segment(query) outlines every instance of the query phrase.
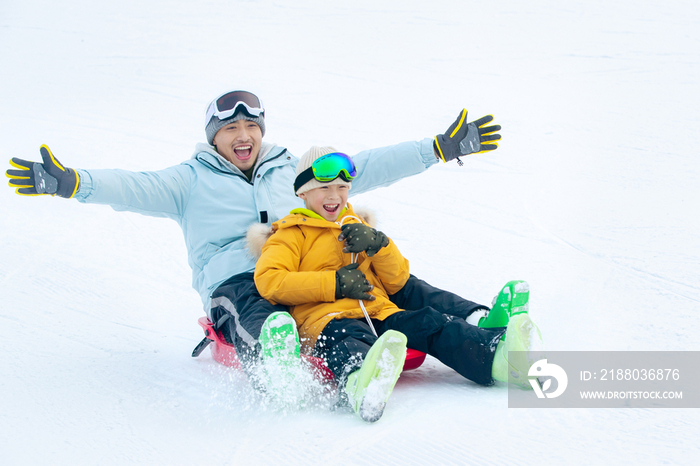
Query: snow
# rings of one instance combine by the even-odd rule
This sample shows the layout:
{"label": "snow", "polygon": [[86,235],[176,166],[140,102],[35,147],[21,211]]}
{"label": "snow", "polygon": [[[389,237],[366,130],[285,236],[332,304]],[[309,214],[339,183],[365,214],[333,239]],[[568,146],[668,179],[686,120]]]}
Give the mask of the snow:
{"label": "snow", "polygon": [[[504,136],[497,153],[463,157],[464,167],[446,163],[384,189],[351,198],[354,205],[375,209],[381,228],[410,260],[412,272],[433,284],[486,304],[509,279],[526,279],[531,286],[530,314],[541,330],[548,350],[621,350],[698,351],[700,164],[696,149],[700,134],[700,54],[700,8],[692,1],[581,1],[488,2],[364,0],[341,4],[319,1],[124,1],[116,2],[9,0],[0,7],[0,119],[2,156],[37,160],[44,142],[67,167],[154,170],[184,161],[204,138],[202,123],[206,103],[218,93],[236,87],[259,93],[267,107],[265,139],[286,146],[298,157],[313,145],[330,145],[347,153],[443,133],[465,106],[471,120],[492,112]],[[189,355],[203,335],[196,321],[204,312],[192,287],[180,230],[173,222],[55,198],[20,198],[10,188],[0,189],[0,340],[0,464],[365,464],[576,463],[696,464],[700,419],[695,409],[508,409],[506,387],[479,388],[430,358],[420,369],[402,374],[379,422],[369,425],[350,414],[317,406],[280,412],[262,403],[241,374],[214,363],[206,350],[197,360]]]}

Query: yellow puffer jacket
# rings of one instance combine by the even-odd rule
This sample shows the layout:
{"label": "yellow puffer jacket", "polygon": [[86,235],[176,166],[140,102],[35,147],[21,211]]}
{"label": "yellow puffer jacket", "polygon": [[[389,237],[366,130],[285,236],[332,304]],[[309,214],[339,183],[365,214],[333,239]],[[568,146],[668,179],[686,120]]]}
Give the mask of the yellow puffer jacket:
{"label": "yellow puffer jacket", "polygon": [[[274,223],[272,227],[274,232],[264,245],[255,270],[255,283],[261,295],[273,303],[287,305],[296,321],[305,352],[311,350],[323,329],[331,319],[352,318],[365,318],[358,300],[347,298],[335,300],[336,280],[336,271],[342,267],[351,264],[353,254],[341,252],[345,244],[337,239],[341,232],[341,224],[362,222],[349,205],[336,222],[308,216],[303,213],[293,213]],[[377,299],[363,302],[370,317],[381,320],[401,310],[388,299],[388,295],[398,292],[405,284],[409,277],[409,265],[391,239],[388,245],[370,258],[363,252],[356,258],[368,281],[375,287],[371,292]],[[292,212],[303,212],[316,215],[305,209],[298,209]]]}

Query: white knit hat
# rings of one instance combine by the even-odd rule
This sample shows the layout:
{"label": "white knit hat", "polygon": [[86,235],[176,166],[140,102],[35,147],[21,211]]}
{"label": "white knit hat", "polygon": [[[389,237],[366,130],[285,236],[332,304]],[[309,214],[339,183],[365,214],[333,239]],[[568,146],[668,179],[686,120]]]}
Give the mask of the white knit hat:
{"label": "white knit hat", "polygon": [[[332,153],[338,152],[335,148],[328,146],[322,147],[312,146],[301,158],[296,169],[296,175],[297,177],[304,171],[312,166],[313,162],[324,155]],[[296,190],[296,195],[298,195],[319,187],[333,185],[347,185],[349,190],[351,186],[351,182],[346,182],[340,176],[331,181],[327,182],[321,182],[313,178]]]}

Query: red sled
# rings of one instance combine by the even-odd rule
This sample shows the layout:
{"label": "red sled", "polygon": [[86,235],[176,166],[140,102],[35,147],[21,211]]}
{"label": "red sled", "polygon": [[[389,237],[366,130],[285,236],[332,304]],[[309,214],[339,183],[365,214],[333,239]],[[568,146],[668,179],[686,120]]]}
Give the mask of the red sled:
{"label": "red sled", "polygon": [[[203,340],[199,343],[192,353],[192,357],[196,357],[200,355],[205,348],[209,346],[213,359],[219,363],[227,366],[240,369],[241,365],[236,353],[234,346],[225,340],[220,330],[215,330],[212,322],[205,316],[198,319],[199,325],[203,328],[205,336]],[[330,382],[334,380],[334,375],[322,359],[302,354],[302,358],[308,362],[318,379],[324,382]],[[407,349],[407,354],[403,369],[405,371],[415,369],[421,366],[427,354],[413,349]]]}

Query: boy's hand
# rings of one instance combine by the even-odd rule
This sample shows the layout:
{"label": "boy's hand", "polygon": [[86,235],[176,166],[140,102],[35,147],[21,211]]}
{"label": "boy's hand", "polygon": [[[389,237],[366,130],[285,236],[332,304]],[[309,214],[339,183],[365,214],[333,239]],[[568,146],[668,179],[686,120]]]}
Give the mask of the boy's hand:
{"label": "boy's hand", "polygon": [[341,228],[342,233],[339,235],[338,240],[341,241],[345,240],[346,244],[342,252],[360,253],[365,250],[370,258],[381,249],[389,244],[389,239],[384,233],[361,223],[343,225]]}
{"label": "boy's hand", "polygon": [[359,264],[355,263],[346,266],[340,269],[336,273],[336,288],[335,299],[348,298],[366,300],[371,301],[376,299],[375,296],[368,294],[374,287],[367,280],[363,272],[356,270]]}
{"label": "boy's hand", "polygon": [[456,159],[461,166],[462,163],[458,157],[464,155],[494,150],[498,148],[498,144],[493,142],[501,139],[501,134],[493,134],[501,129],[501,125],[495,125],[486,127],[482,127],[493,120],[493,115],[487,115],[473,122],[466,123],[467,110],[463,109],[457,119],[448,129],[445,134],[440,134],[435,137],[433,144],[436,155],[445,162]]}
{"label": "boy's hand", "polygon": [[42,145],[40,151],[44,163],[32,162],[17,158],[11,159],[10,164],[17,169],[7,169],[6,176],[10,178],[9,186],[15,188],[18,195],[56,195],[66,198],[72,198],[79,188],[79,176],[75,170],[63,166],[53,155],[47,145]]}

